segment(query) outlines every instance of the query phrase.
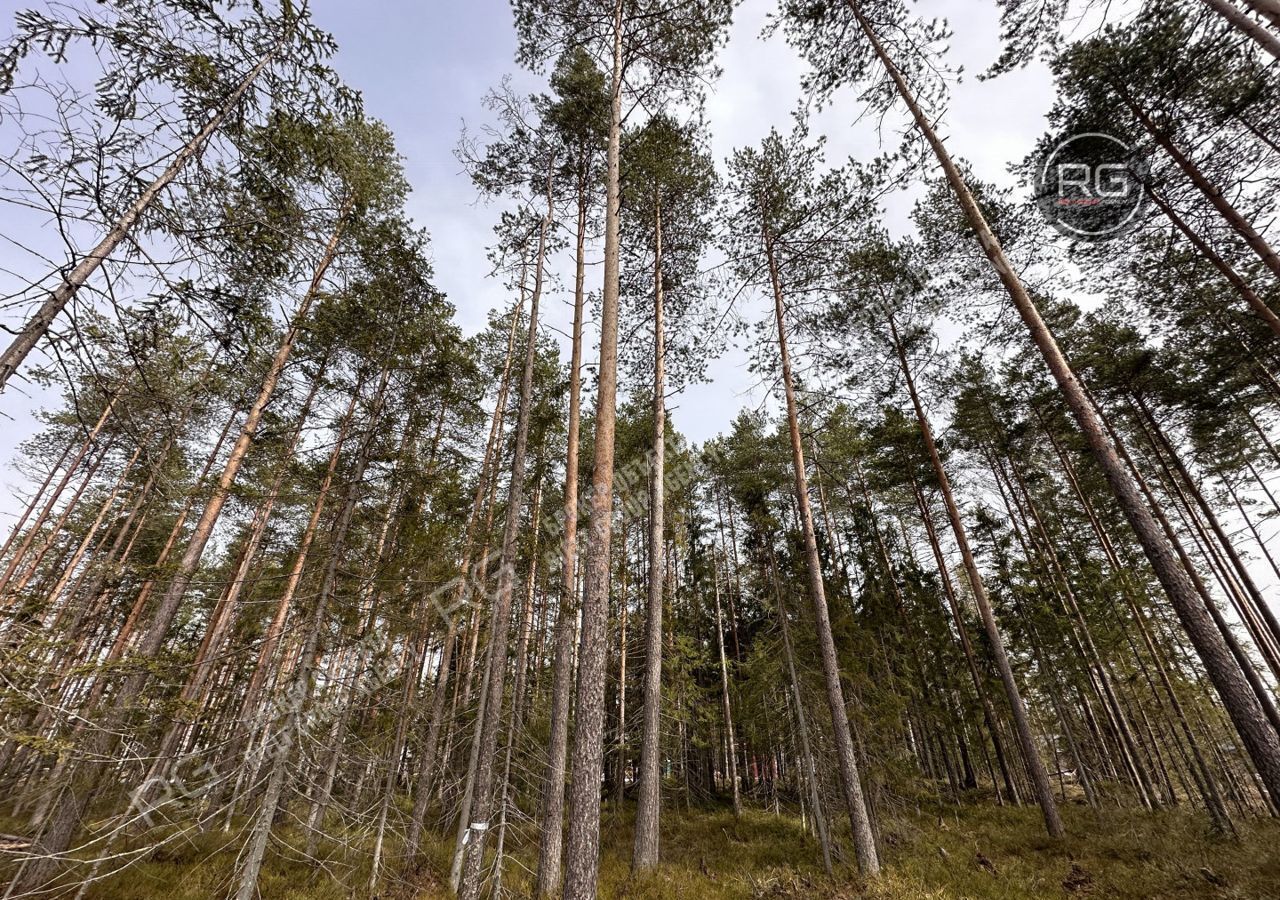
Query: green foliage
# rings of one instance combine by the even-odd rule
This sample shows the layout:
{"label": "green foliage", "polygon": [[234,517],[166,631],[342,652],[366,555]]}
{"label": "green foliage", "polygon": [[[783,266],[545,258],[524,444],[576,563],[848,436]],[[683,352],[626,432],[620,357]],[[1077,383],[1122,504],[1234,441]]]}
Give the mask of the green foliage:
{"label": "green foliage", "polygon": [[[885,824],[887,873],[871,885],[861,884],[843,867],[833,882],[813,862],[815,845],[794,816],[751,811],[737,822],[729,811],[671,812],[663,820],[664,861],[653,873],[637,878],[630,873],[631,816],[606,813],[602,855],[600,897],[640,900],[755,900],[760,897],[841,899],[853,896],[901,900],[956,896],[1010,900],[1071,897],[1083,895],[1131,898],[1263,897],[1280,874],[1269,851],[1275,828],[1263,822],[1239,844],[1227,844],[1205,835],[1202,823],[1172,812],[1154,816],[1111,811],[1099,817],[1073,806],[1064,811],[1072,836],[1064,847],[1045,840],[1034,810],[946,806],[905,814]],[[161,896],[183,900],[210,897],[229,874],[232,854],[215,835],[177,841],[163,855],[90,890],[89,900],[150,900]],[[364,875],[354,857],[331,861],[329,875],[302,862],[277,861],[268,867],[261,887],[264,900],[320,900],[349,896]],[[413,880],[392,890],[407,900],[443,900],[447,894],[448,843],[439,836],[430,843]],[[514,891],[529,889],[528,874],[518,873],[508,882]],[[526,864],[533,862],[536,845],[514,849]]]}
{"label": "green foliage", "polygon": [[[61,403],[26,447],[25,480],[66,478],[53,504],[18,530],[3,595],[3,785],[24,814],[67,785],[96,801],[73,840],[71,880],[106,859],[86,898],[222,895],[242,858],[245,819],[264,794],[256,752],[280,750],[283,797],[258,887],[263,897],[443,896],[486,659],[499,522],[520,506],[512,658],[523,730],[511,735],[503,877],[511,894],[530,891],[552,703],[553,634],[576,615],[559,548],[568,376],[550,328],[535,336],[527,486],[509,489],[527,302],[561,300],[569,240],[594,252],[611,124],[618,127],[626,378],[614,438],[616,535],[610,562],[602,897],[1264,896],[1280,875],[1269,852],[1276,836],[1246,759],[1113,494],[1023,328],[1008,329],[1004,288],[946,182],[924,180],[908,237],[887,232],[883,198],[912,180],[897,156],[831,166],[804,123],[734,153],[718,177],[700,104],[734,8],[730,0],[515,0],[521,61],[551,70],[547,94],[517,95],[507,83],[486,98],[498,124],[459,149],[478,190],[502,203],[489,256],[510,302],[468,336],[436,284],[429,240],[405,212],[408,184],[391,133],[365,116],[323,61],[334,47],[293,4],[160,2],[118,0],[73,20],[61,5],[22,14],[0,60],[8,104],[31,63],[58,69],[87,49],[118,65],[88,92],[89,147],[23,145],[32,185],[64,184],[89,223],[111,221],[168,148],[156,135],[192,133],[277,41],[262,87],[141,222],[102,293],[50,345],[55,364],[32,373]],[[1112,128],[1152,158],[1153,183],[1205,238],[1197,244],[1154,212],[1123,248],[1060,246],[1020,196],[959,169],[1081,378],[1214,603],[1241,610],[1243,649],[1280,674],[1265,604],[1250,608],[1241,531],[1216,543],[1208,514],[1236,509],[1261,551],[1269,552],[1258,522],[1280,515],[1269,487],[1280,353],[1269,329],[1233,296],[1242,280],[1273,304],[1277,286],[1160,148],[1162,136],[1186,146],[1251,222],[1275,207],[1275,74],[1195,4],[1171,5],[1071,43],[1034,33],[1065,7],[1057,0],[1004,0],[1006,50],[994,73],[1051,48],[1060,92],[1045,145],[1064,129]],[[692,382],[727,341],[729,305],[779,299],[800,407],[791,423],[767,399],[701,448],[666,427],[662,748],[664,862],[640,878],[628,864],[647,579],[654,300],[663,294],[669,386]],[[786,0],[776,21],[812,66],[805,87],[822,103],[850,86],[864,111],[884,116],[899,102],[873,34],[932,116],[946,107],[945,24],[921,22],[901,0]],[[851,869],[796,494],[790,428],[799,431],[841,681],[887,871],[866,884]],[[1013,739],[987,636],[937,503],[941,479],[922,436],[933,430],[1039,742],[1030,752]],[[208,545],[157,652],[134,652],[202,514],[226,494]],[[1069,839],[1046,841],[1028,799],[1023,752],[1042,753],[1067,812]],[[181,778],[220,774],[151,822],[134,819],[134,787],[165,764]],[[756,322],[752,370],[769,388],[779,366],[771,314]],[[731,818],[721,646],[745,813]],[[836,837],[836,877],[821,875],[814,795]],[[1224,794],[1239,841],[1208,833],[1209,787]],[[421,798],[429,834],[420,856],[405,852],[406,819]],[[579,461],[584,496],[594,474],[590,422]],[[263,388],[270,397],[251,435],[240,430]],[[137,265],[153,243],[172,249],[175,260]],[[126,173],[96,194],[100,160]],[[134,677],[147,688],[117,707],[117,690]],[[801,723],[817,764],[812,781],[802,760]],[[285,338],[295,343],[282,371],[269,366]],[[234,444],[248,454],[238,471],[223,468]],[[424,765],[433,726],[440,754]]]}
{"label": "green foliage", "polygon": [[[717,355],[725,340],[718,326],[722,319],[711,296],[715,286],[703,272],[711,231],[718,177],[705,146],[705,136],[695,124],[681,125],[667,114],[660,114],[624,136],[620,166],[623,242],[628,252],[621,286],[628,318],[638,324],[626,330],[634,337],[622,347],[623,358],[635,381],[643,383],[645,373],[652,369],[653,342],[639,336],[652,334],[653,328],[639,326],[652,320],[659,278],[663,297],[665,375],[669,390],[678,391],[684,384],[702,377],[709,359]],[[661,235],[661,272],[655,271]]]}

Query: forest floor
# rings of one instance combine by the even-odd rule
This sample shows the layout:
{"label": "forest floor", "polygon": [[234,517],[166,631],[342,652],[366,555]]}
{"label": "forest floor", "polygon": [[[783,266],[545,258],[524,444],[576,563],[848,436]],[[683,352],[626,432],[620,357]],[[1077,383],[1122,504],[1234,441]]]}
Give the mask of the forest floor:
{"label": "forest floor", "polygon": [[[770,898],[868,898],[872,900],[967,897],[980,898],[1280,898],[1280,822],[1247,822],[1239,842],[1209,836],[1203,820],[1175,811],[1150,814],[1112,810],[1096,813],[1075,805],[1063,809],[1070,836],[1058,843],[1044,835],[1036,808],[1001,808],[985,804],[926,808],[899,813],[883,828],[884,873],[872,883],[863,882],[849,865],[839,866],[834,879],[823,875],[818,848],[794,817],[751,809],[737,822],[729,810],[666,811],[662,824],[663,864],[653,873],[637,880],[630,875],[631,810],[605,809],[602,824],[601,900],[766,900]],[[152,857],[88,889],[85,900],[207,900],[227,895],[238,845],[222,834],[170,841]],[[326,848],[324,866],[301,859],[300,844],[286,832],[270,856],[260,884],[262,900],[333,900],[367,897],[368,854],[358,847],[359,838]],[[445,900],[451,842],[441,836],[408,877],[390,879],[375,896],[380,900]],[[515,848],[506,868],[504,893],[528,897],[537,846],[528,843]]]}

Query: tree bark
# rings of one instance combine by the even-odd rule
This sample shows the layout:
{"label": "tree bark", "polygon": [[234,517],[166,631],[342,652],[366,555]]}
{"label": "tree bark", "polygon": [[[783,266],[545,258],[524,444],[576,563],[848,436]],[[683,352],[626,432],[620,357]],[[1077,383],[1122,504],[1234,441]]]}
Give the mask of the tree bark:
{"label": "tree bark", "polygon": [[[508,338],[507,355],[491,425],[489,441],[493,452],[492,459],[487,449],[475,503],[484,505],[485,517],[479,560],[473,568],[471,561],[472,536],[468,535],[455,602],[457,608],[471,607],[469,652],[462,662],[465,674],[462,678],[462,708],[469,706],[475,655],[482,623],[479,605],[473,602],[473,591],[477,588],[484,593],[486,589],[490,559],[488,550],[498,480],[498,470],[503,454],[500,444],[503,432],[511,366],[514,359],[515,338],[526,298],[522,274],[521,289]],[[450,886],[456,893],[461,880],[473,801],[480,743],[478,726],[473,731],[456,831],[455,844],[450,870]],[[486,665],[482,677],[485,685],[482,689],[475,722],[482,722],[488,695],[487,684],[491,668]],[[457,731],[459,708],[459,691],[455,685],[452,711],[451,730]],[[477,521],[480,506],[473,506],[473,521]]]}
{"label": "tree bark", "polygon": [[944,504],[989,644],[993,659],[1005,689],[1020,746],[1049,835],[1059,839],[1065,833],[1048,778],[1033,735],[1027,711],[1009,661],[1002,635],[999,631],[981,573],[977,564],[927,417],[917,392],[908,359],[893,316],[889,313],[888,318],[893,343],[932,468],[938,481]]}
{"label": "tree bark", "polygon": [[[1206,6],[1222,17],[1238,30],[1256,42],[1259,46],[1276,59],[1280,59],[1280,38],[1265,26],[1256,21],[1229,0],[1203,0]],[[1243,0],[1253,11],[1269,20],[1274,25],[1280,28],[1280,13],[1271,0]]]}
{"label": "tree bark", "polygon": [[130,233],[137,221],[152,203],[177,176],[238,105],[253,83],[283,45],[286,35],[272,47],[238,85],[218,110],[205,124],[177,153],[157,179],[152,182],[116,222],[95,248],[82,258],[52,292],[0,357],[0,393],[8,381],[79,289]]}
{"label": "tree bark", "polygon": [[630,570],[628,548],[629,527],[624,525],[622,533],[622,557],[620,561],[621,581],[618,591],[619,601],[619,622],[617,696],[617,710],[614,759],[615,769],[611,793],[616,804],[620,807],[625,795],[627,700],[626,688],[628,667],[629,609],[629,580]]}
{"label": "tree bark", "polygon": [[580,427],[582,335],[585,294],[585,245],[587,212],[586,185],[580,183],[575,261],[574,306],[569,384],[569,401],[565,471],[562,546],[561,550],[562,582],[554,637],[548,760],[540,806],[540,831],[535,893],[538,898],[552,897],[560,886],[561,854],[564,833],[563,816],[573,661],[573,646],[576,629],[577,607],[576,597],[579,451]]}
{"label": "tree bark", "polygon": [[[1280,279],[1280,256],[1257,230],[1228,200],[1219,188],[1206,177],[1193,160],[1188,157],[1165,130],[1159,127],[1122,84],[1113,79],[1112,84],[1121,100],[1157,144],[1162,147],[1186,177],[1273,273]],[[1227,0],[1206,0],[1206,2],[1227,2]],[[1279,48],[1280,39],[1276,39]]]}
{"label": "tree bark", "polygon": [[813,609],[843,793],[851,825],[856,856],[860,870],[866,877],[875,877],[881,866],[860,780],[829,615],[808,492],[808,487],[784,317],[784,299],[771,237],[766,231],[763,235],[772,289],[790,441],[795,494],[804,544],[809,596]]}
{"label": "tree bark", "polygon": [[53,480],[77,445],[84,446],[86,439],[72,436],[66,443],[56,461],[52,464],[38,488],[33,493],[0,549],[0,559],[7,557],[11,548],[20,536],[25,536],[24,527],[40,503]]}
{"label": "tree bark", "polygon": [[569,799],[569,829],[563,893],[565,900],[594,900],[597,894],[600,842],[600,790],[603,772],[603,733],[607,619],[613,497],[614,445],[616,418],[618,307],[619,295],[619,162],[622,91],[622,0],[615,0],[613,14],[613,65],[611,77],[611,104],[607,153],[605,241],[600,343],[588,552],[586,557],[576,699],[576,725],[572,744],[573,774]]}
{"label": "tree bark", "polygon": [[730,698],[728,665],[724,636],[724,620],[720,592],[719,570],[713,545],[711,552],[713,587],[716,612],[716,631],[721,681],[721,697],[727,748],[726,756],[727,764],[727,773],[731,786],[733,807],[735,818],[741,819],[742,809],[737,762],[737,750]]}
{"label": "tree bark", "polygon": [[1266,686],[1217,605],[1187,552],[1158,503],[1153,492],[1107,418],[1103,416],[1101,421],[1108,430],[1121,457],[1132,473],[1137,485],[1147,499],[1158,523],[1177,555],[1179,561],[1200,598],[1202,607],[1207,613],[1249,687],[1264,717],[1276,734],[1280,734],[1280,714],[1273,701],[1271,692]]}
{"label": "tree bark", "polygon": [[1038,556],[1047,562],[1049,571],[1058,577],[1045,586],[1038,566],[1033,577],[1044,594],[1054,596],[1068,619],[1067,635],[1072,657],[1079,663],[1081,672],[1101,701],[1111,730],[1115,734],[1122,758],[1132,776],[1135,788],[1145,808],[1154,809],[1158,806],[1158,799],[1144,763],[1135,731],[1116,691],[1106,663],[1096,646],[1059,559],[1028,490],[1016,466],[1011,465],[1023,498],[1021,503],[1014,483],[993,454],[987,455],[1003,503],[1013,525],[1014,534],[1027,560],[1032,561]]}
{"label": "tree bark", "polygon": [[[929,541],[942,582],[943,588],[983,713],[984,720],[991,738],[1001,776],[1010,799],[1015,805],[1020,805],[1020,798],[1009,768],[998,726],[995,711],[978,667],[975,654],[942,550],[932,516],[919,485],[913,477],[913,487]],[[997,786],[997,800],[1000,792]]]}
{"label": "tree bark", "polygon": [[[63,567],[63,571],[59,579],[48,593],[45,604],[45,615],[56,609],[55,621],[59,621],[67,605],[57,602],[72,579],[80,563],[85,557],[108,513],[114,508],[116,499],[142,453],[143,445],[141,441],[131,457],[122,468],[110,492],[100,505],[98,514],[84,534],[75,551]],[[125,500],[127,504],[130,495],[126,492]]]}
{"label": "tree bark", "polygon": [[114,441],[108,440],[97,455],[89,463],[79,484],[56,519],[51,525],[44,540],[29,560],[24,559],[25,565],[15,581],[9,584],[6,591],[10,599],[16,601],[37,574],[41,564],[49,552],[58,543],[58,539],[67,522],[78,507],[82,496],[88,488],[113,447]]}
{"label": "tree bark", "polygon": [[[1118,457],[1115,446],[1104,433],[1098,413],[997,240],[959,170],[855,0],[845,0],[937,158],[964,213],[1060,389],[1098,463],[1215,686],[1271,796],[1280,796],[1280,735],[1270,728],[1257,698],[1231,655],[1156,521]],[[1280,272],[1280,261],[1271,260]]]}
{"label": "tree bark", "polygon": [[[508,730],[502,776],[498,787],[499,821],[491,895],[498,898],[502,896],[503,863],[510,797],[512,764],[516,745],[523,728],[528,678],[528,652],[531,634],[534,603],[538,574],[538,545],[540,533],[539,523],[541,514],[542,484],[540,479],[535,487],[532,505],[533,540],[530,552],[530,564],[522,609],[520,615],[521,626],[515,658],[516,679],[512,693],[512,713]],[[539,461],[535,465],[535,471],[540,469],[541,448],[538,453]]]}
{"label": "tree bark", "polygon": [[321,637],[329,603],[336,589],[338,569],[363,478],[377,435],[390,368],[386,367],[374,397],[369,421],[358,452],[333,533],[333,537],[322,585],[310,614],[299,660],[282,701],[284,712],[280,730],[268,737],[269,769],[259,808],[253,817],[241,856],[243,861],[237,873],[235,900],[255,900],[258,893],[258,880],[272,825],[279,807],[288,775],[288,763],[297,739],[308,727],[302,716],[312,693],[312,673],[319,655]]}
{"label": "tree bark", "polygon": [[[118,393],[113,395],[104,407],[99,417],[82,442],[76,455],[66,467],[63,475],[10,559],[4,573],[0,578],[0,595],[6,594],[10,582],[58,500],[86,455],[95,444],[119,397]],[[10,537],[16,536],[20,523]],[[51,476],[56,469],[50,472]]]}
{"label": "tree bark", "polygon": [[494,799],[494,767],[500,722],[502,717],[517,545],[519,535],[531,414],[534,371],[537,353],[539,303],[543,287],[546,246],[551,222],[551,177],[547,176],[547,210],[540,223],[533,291],[531,295],[527,344],[520,391],[515,442],[497,587],[492,610],[485,682],[488,698],[476,730],[480,748],[464,863],[458,893],[460,900],[476,900],[481,893],[483,852]]}
{"label": "tree bark", "polygon": [[319,261],[307,291],[294,314],[293,318],[271,361],[256,399],[251,407],[219,480],[196,525],[186,550],[161,599],[139,652],[151,657],[157,652],[164,639],[203,556],[207,544],[250,447],[266,407],[272,398],[314,300],[330,265],[335,258],[350,207],[349,203],[344,203],[342,212]]}
{"label": "tree bark", "polygon": [[784,652],[788,671],[790,690],[795,707],[801,744],[803,774],[808,786],[815,827],[821,846],[825,870],[830,877],[833,869],[832,862],[831,842],[819,787],[817,772],[794,658],[785,603],[778,582],[775,562],[771,558],[770,575],[783,637]]}
{"label": "tree bark", "polygon": [[312,545],[333,484],[337,469],[353,420],[363,382],[353,392],[339,426],[329,458],[325,474],[317,491],[311,514],[301,536],[290,571],[276,605],[276,609],[261,642],[256,663],[240,705],[239,728],[242,736],[232,741],[233,752],[228,756],[234,763],[239,763],[247,728],[252,731],[248,723],[258,717],[260,697],[269,675],[290,613],[309,558]]}
{"label": "tree bark", "polygon": [[[256,513],[233,576],[212,612],[189,675],[178,698],[180,704],[199,703],[204,699],[217,657],[217,649],[234,623],[238,603],[267,527],[273,509],[305,428],[313,402],[323,382],[324,366],[322,365],[314,378],[299,413],[296,426],[265,501]],[[144,781],[134,796],[134,803],[149,801],[152,791],[163,783],[174,760],[173,755],[189,723],[181,719],[170,724],[153,756],[154,761]]]}
{"label": "tree bark", "polygon": [[654,334],[652,423],[654,431],[651,449],[648,537],[648,576],[645,629],[645,667],[643,675],[643,720],[632,867],[635,872],[655,867],[659,861],[660,774],[661,739],[660,722],[662,698],[663,591],[665,479],[665,356],[662,218],[660,191],[655,192]]}
{"label": "tree bark", "polygon": [[1146,421],[1160,447],[1179,475],[1187,491],[1204,517],[1265,625],[1273,643],[1280,648],[1280,624],[1225,531],[1218,518],[1163,428],[1156,419],[1148,403],[1140,393],[1134,392],[1133,399]]}
{"label": "tree bark", "polygon": [[1235,269],[1202,238],[1189,225],[1164,197],[1153,188],[1148,187],[1148,193],[1156,205],[1201,255],[1214,266],[1253,311],[1270,329],[1275,336],[1280,337],[1280,318],[1252,288]]}

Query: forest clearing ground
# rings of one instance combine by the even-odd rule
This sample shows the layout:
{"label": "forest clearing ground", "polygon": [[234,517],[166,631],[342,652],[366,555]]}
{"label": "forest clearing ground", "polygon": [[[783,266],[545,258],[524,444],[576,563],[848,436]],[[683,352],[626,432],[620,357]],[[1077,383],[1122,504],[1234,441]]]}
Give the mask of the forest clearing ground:
{"label": "forest clearing ground", "polygon": [[[885,869],[879,881],[867,886],[849,865],[839,866],[834,880],[823,876],[817,844],[802,831],[798,817],[748,809],[739,823],[728,809],[667,810],[662,821],[662,863],[653,874],[634,880],[630,872],[633,808],[606,807],[602,817],[601,900],[765,900],[772,898],[903,900],[962,897],[1020,900],[1027,898],[1280,898],[1280,824],[1269,821],[1241,822],[1242,840],[1233,843],[1209,835],[1205,818],[1172,811],[1149,814],[1111,809],[1096,813],[1076,804],[1063,807],[1069,836],[1058,845],[1044,834],[1037,809],[969,805],[924,807],[898,815],[881,830]],[[225,894],[238,848],[219,832],[187,841],[174,841],[148,860],[88,891],[86,900],[203,900]],[[260,882],[262,900],[335,900],[367,896],[368,854],[354,842],[326,847],[324,868],[285,856],[276,842]],[[450,842],[440,832],[409,879],[389,879],[378,900],[446,900]],[[527,843],[516,847],[504,874],[504,894],[528,897],[537,847]],[[285,830],[282,840],[297,848],[303,843]]]}

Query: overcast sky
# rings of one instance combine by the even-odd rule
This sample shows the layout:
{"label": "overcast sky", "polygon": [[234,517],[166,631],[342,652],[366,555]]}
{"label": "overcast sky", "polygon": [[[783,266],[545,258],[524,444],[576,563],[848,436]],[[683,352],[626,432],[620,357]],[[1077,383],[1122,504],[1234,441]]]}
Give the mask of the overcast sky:
{"label": "overcast sky", "polygon": [[[477,203],[476,192],[453,155],[463,124],[480,127],[488,118],[482,103],[484,93],[510,74],[523,92],[544,90],[541,77],[519,70],[514,61],[515,39],[508,0],[444,2],[425,0],[312,0],[315,19],[335,36],[340,50],[334,64],[347,83],[362,92],[368,113],[386,123],[394,132],[413,190],[407,205],[416,223],[430,232],[438,284],[457,308],[460,325],[469,334],[484,326],[489,309],[508,306],[510,298],[497,281],[488,277],[487,249],[498,210]],[[1050,76],[1040,64],[994,81],[981,82],[972,76],[987,67],[999,53],[997,10],[995,0],[923,0],[915,5],[922,16],[947,16],[954,29],[950,65],[963,66],[966,76],[954,90],[943,128],[952,151],[968,159],[983,180],[1008,183],[1007,165],[1025,156],[1040,133],[1053,95]],[[712,86],[706,107],[714,154],[719,164],[737,147],[757,143],[773,127],[788,131],[799,99],[803,65],[779,35],[766,40],[759,35],[776,0],[747,0],[738,8],[728,43],[719,60],[724,75]],[[693,386],[671,401],[673,425],[699,444],[723,430],[742,407],[760,405],[766,394],[747,373],[745,351],[734,347],[709,367],[709,382]],[[12,466],[19,444],[38,429],[32,411],[45,400],[28,385],[14,384],[0,404],[0,517],[16,510],[11,488],[22,484]],[[867,161],[879,152],[878,134],[870,123],[858,123],[859,105],[847,94],[811,122],[811,131],[829,137],[828,159],[836,163],[850,155]],[[546,303],[546,326],[562,335],[571,321],[571,300],[562,286]],[[31,259],[8,261],[8,246],[0,248],[0,280],[24,283]],[[908,194],[890,209],[890,225],[903,229],[912,198]],[[29,237],[13,220],[0,223],[6,237]],[[597,264],[588,272],[589,288],[598,289],[601,273]]]}

